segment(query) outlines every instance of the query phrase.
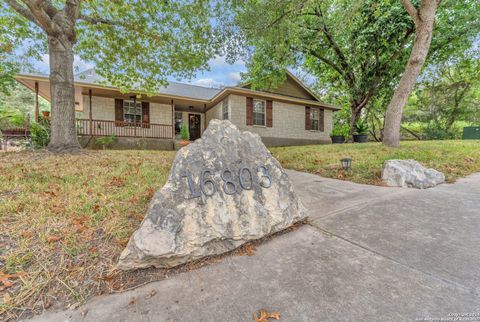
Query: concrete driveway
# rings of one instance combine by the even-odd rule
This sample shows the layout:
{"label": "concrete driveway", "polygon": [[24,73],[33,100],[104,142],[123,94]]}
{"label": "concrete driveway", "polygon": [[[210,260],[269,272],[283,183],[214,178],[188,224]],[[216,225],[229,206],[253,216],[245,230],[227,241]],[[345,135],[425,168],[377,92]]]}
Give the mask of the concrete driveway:
{"label": "concrete driveway", "polygon": [[[95,298],[77,311],[49,312],[33,320],[40,321],[252,321],[252,313],[262,307],[281,313],[281,321],[405,321],[442,319],[455,321],[480,321],[480,174],[471,176],[452,185],[444,185],[428,190],[399,189],[361,185],[290,171],[290,176],[299,195],[308,210],[312,224],[273,239],[258,248],[254,256],[229,257],[216,264],[144,286],[129,292]],[[156,296],[148,297],[152,290],[156,291]]]}

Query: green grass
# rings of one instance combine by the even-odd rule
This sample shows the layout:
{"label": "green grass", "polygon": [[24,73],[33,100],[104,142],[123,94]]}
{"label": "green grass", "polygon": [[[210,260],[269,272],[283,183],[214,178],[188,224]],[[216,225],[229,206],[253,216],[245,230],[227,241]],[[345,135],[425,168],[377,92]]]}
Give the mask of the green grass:
{"label": "green grass", "polygon": [[0,153],[0,262],[4,264],[0,268],[0,319],[16,319],[24,312],[37,311],[59,303],[65,306],[75,305],[92,295],[102,293],[103,284],[116,282],[105,278],[115,270],[116,262],[128,239],[143,218],[153,193],[165,183],[175,152],[139,151],[86,151],[78,155],[54,155],[44,152]]}
{"label": "green grass", "polygon": [[[286,168],[317,174],[327,177],[347,180],[359,183],[382,185],[381,172],[384,161],[391,159],[415,159],[425,166],[433,168],[445,173],[448,182],[452,182],[459,178],[480,170],[480,141],[408,141],[402,143],[400,148],[388,148],[378,143],[331,145],[316,145],[296,147],[279,147],[271,149],[272,153],[282,164]],[[348,172],[343,171],[339,160],[344,157],[352,157],[352,170]]]}

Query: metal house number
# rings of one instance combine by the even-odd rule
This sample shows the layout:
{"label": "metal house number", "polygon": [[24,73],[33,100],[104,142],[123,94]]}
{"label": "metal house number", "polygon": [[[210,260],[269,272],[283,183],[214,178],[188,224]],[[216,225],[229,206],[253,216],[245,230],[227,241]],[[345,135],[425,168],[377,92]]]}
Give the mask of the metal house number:
{"label": "metal house number", "polygon": [[[238,174],[238,183],[235,179],[234,172],[227,168],[219,173],[223,183],[220,188],[228,195],[233,195],[242,190],[252,190],[254,187],[254,176],[251,169],[244,166],[239,169]],[[190,196],[186,199],[198,198],[203,194],[206,196],[212,196],[217,190],[217,186],[213,178],[215,171],[210,169],[206,169],[201,172],[199,187],[195,187],[195,184],[190,173],[184,172],[181,177],[186,179],[190,194]],[[262,165],[256,168],[257,181],[261,187],[266,188],[271,187],[272,181],[271,175],[270,175],[266,166]]]}

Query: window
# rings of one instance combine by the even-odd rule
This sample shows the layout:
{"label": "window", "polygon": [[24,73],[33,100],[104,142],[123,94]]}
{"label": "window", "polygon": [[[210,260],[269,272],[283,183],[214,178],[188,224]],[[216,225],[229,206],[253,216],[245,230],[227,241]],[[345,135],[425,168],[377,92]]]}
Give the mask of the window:
{"label": "window", "polygon": [[128,124],[134,124],[134,120],[136,119],[136,124],[141,124],[142,120],[142,106],[141,102],[137,102],[124,100],[123,105],[124,117],[124,121]]}
{"label": "window", "polygon": [[224,100],[222,103],[222,112],[223,120],[228,120],[229,118],[228,104],[228,100]]}
{"label": "window", "polygon": [[311,128],[309,129],[317,131],[319,130],[319,109],[317,108],[311,108],[310,116],[311,122]]}
{"label": "window", "polygon": [[265,126],[265,101],[261,100],[254,100],[253,103],[253,123],[254,125],[258,125]]}

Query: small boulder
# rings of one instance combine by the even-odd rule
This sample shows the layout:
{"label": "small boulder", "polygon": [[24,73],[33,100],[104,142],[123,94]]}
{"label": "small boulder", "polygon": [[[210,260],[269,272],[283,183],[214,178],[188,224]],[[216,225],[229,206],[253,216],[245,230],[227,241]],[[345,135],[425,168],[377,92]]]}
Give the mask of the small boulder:
{"label": "small boulder", "polygon": [[305,213],[293,189],[288,176],[279,163],[266,148],[258,135],[246,131],[242,132],[229,121],[212,120],[201,138],[178,151],[171,168],[168,180],[162,189],[155,193],[145,217],[139,228],[135,231],[126,248],[121,254],[118,265],[119,269],[128,270],[153,266],[166,268],[175,266],[207,256],[221,254],[234,249],[249,241],[255,240],[282,230],[305,218]]}
{"label": "small boulder", "polygon": [[415,160],[386,160],[383,166],[382,179],[386,185],[396,187],[409,187],[423,189],[432,187],[445,182],[445,178],[444,174],[434,169],[426,168]]}

